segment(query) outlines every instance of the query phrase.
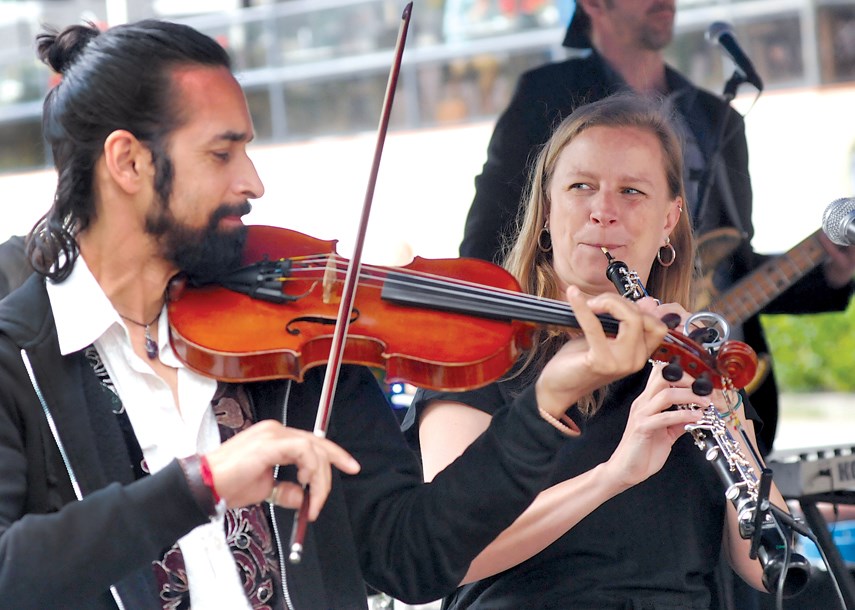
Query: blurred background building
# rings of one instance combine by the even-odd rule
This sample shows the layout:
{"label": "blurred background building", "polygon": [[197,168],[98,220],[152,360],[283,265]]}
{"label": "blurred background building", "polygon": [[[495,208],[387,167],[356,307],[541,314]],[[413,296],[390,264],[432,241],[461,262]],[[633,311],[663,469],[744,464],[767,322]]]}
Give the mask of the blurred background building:
{"label": "blurred background building", "polygon": [[[44,23],[60,27],[86,19],[104,26],[152,16],[186,22],[217,38],[229,50],[247,95],[257,132],[256,160],[268,191],[264,199],[277,202],[253,220],[282,225],[280,202],[287,204],[289,225],[321,236],[341,238],[360,205],[370,152],[371,131],[376,128],[403,0],[0,0],[0,211],[6,218],[0,233],[25,233],[49,203],[54,179],[39,173],[52,164],[40,132],[41,99],[57,77],[35,59],[34,38]],[[838,0],[678,0],[677,35],[667,54],[672,64],[711,91],[720,93],[734,66],[703,36],[711,21],[729,21],[768,87],[755,106],[755,91],[742,89],[735,103],[747,116],[757,232],[753,246],[760,251],[785,251],[819,226],[822,211],[829,201],[855,192],[855,2]],[[494,119],[508,101],[518,76],[531,67],[569,55],[561,45],[571,0],[416,0],[390,130],[393,161],[386,160],[377,195],[388,223],[402,239],[384,241],[386,259],[411,252],[432,256],[454,256],[473,191],[472,179],[480,170]],[[334,202],[322,226],[301,215],[300,205],[310,197],[314,216],[318,210],[317,183],[324,184],[323,202]],[[778,215],[783,204],[789,209],[782,228],[763,222],[763,214]],[[328,181],[329,167],[334,167],[338,180]]]}
{"label": "blurred background building", "polygon": [[[260,143],[277,143],[361,132],[375,128],[402,6],[401,0],[0,0],[0,172],[11,172],[45,167],[51,163],[40,134],[40,103],[55,77],[34,59],[34,38],[44,23],[62,26],[85,19],[104,25],[154,16],[184,21],[217,38],[230,51],[247,93]],[[518,76],[523,70],[566,55],[561,43],[570,3],[566,0],[417,0],[392,125],[394,129],[418,129],[491,120],[505,105]],[[676,38],[667,55],[674,66],[711,90],[719,91],[730,70],[719,51],[704,40],[704,32],[713,20],[729,20],[770,90],[832,86],[855,81],[855,2],[836,0],[680,0]]]}

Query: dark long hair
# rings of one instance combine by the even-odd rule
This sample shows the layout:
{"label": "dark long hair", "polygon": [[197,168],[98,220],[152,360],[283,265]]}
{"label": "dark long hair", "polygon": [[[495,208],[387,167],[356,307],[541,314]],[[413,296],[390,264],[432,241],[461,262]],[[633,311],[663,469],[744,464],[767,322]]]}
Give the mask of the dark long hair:
{"label": "dark long hair", "polygon": [[61,82],[46,95],[43,110],[43,133],[51,147],[58,176],[57,190],[51,208],[35,225],[29,236],[28,254],[35,270],[58,282],[68,277],[79,253],[75,236],[90,225],[95,215],[93,184],[94,168],[102,153],[105,140],[115,129],[127,130],[150,149],[155,167],[155,189],[164,205],[168,202],[172,184],[172,165],[166,151],[166,137],[186,120],[176,102],[171,76],[175,68],[190,65],[231,67],[228,54],[215,40],[187,26],[163,21],[147,20],[99,31],[93,24],[70,26],[61,31],[49,30],[37,36],[38,57],[62,77]]}

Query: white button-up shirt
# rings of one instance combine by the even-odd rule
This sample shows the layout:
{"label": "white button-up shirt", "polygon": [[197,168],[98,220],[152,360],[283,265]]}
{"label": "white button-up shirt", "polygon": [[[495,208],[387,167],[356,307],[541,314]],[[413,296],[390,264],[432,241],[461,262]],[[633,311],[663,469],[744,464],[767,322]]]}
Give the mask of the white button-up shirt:
{"label": "white button-up shirt", "polygon": [[[177,370],[178,406],[168,384],[133,350],[127,326],[110,302],[81,256],[67,279],[60,283],[47,282],[47,289],[54,315],[61,354],[65,355],[84,349],[91,344],[95,345],[127,413],[144,456],[149,472],[156,473],[176,458],[209,452],[219,446],[220,440],[216,419],[210,406],[217,385],[216,381],[193,372],[177,359],[168,340],[168,325],[166,307],[162,309],[159,319],[157,340],[160,362]],[[250,608],[234,560],[226,540],[224,521],[221,517],[208,524],[197,527],[178,541],[184,560],[194,610],[221,608]]]}

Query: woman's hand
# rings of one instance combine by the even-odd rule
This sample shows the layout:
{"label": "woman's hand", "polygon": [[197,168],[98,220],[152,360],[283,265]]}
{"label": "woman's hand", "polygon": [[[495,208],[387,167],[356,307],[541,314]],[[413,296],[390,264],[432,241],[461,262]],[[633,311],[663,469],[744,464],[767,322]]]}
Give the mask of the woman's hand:
{"label": "woman's hand", "polygon": [[692,378],[686,374],[676,382],[666,381],[662,376],[662,365],[655,365],[644,390],[632,404],[627,424],[621,441],[606,465],[606,470],[619,488],[626,489],[641,482],[660,470],[669,455],[674,442],[685,432],[685,425],[699,421],[702,415],[699,411],[678,408],[671,409],[672,405],[698,404],[705,405],[710,403],[710,398],[697,395],[691,389]]}
{"label": "woman's hand", "polygon": [[[656,317],[645,312],[638,305],[615,294],[602,294],[592,298],[584,297],[576,287],[572,286],[567,289],[567,300],[572,307],[585,337],[572,339],[546,364],[536,384],[538,406],[557,419],[579,398],[615,380],[640,370],[667,333],[667,327]],[[618,333],[615,337],[607,337],[596,314],[608,314],[620,321]]]}
{"label": "woman's hand", "polygon": [[257,423],[228,440],[207,456],[213,477],[214,487],[230,508],[255,504],[271,496],[274,485],[278,488],[275,497],[277,505],[289,508],[299,508],[304,493],[301,486],[290,482],[275,482],[272,469],[277,465],[291,464],[297,468],[297,478],[302,485],[311,485],[308,519],[312,521],[316,519],[328,495],[331,485],[331,464],[348,474],[356,474],[360,468],[358,462],[346,451],[334,443],[309,432],[287,427],[273,420],[267,420]]}

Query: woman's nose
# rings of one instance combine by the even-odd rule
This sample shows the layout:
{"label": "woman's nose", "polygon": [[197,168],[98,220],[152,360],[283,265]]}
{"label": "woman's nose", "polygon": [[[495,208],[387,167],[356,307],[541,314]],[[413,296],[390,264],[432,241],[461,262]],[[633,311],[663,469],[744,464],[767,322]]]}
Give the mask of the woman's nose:
{"label": "woman's nose", "polygon": [[592,221],[598,224],[609,225],[617,222],[617,207],[613,198],[607,193],[600,191],[597,195],[592,198],[591,205],[591,210],[590,217]]}

